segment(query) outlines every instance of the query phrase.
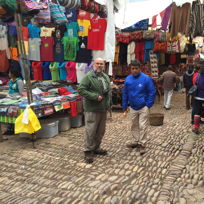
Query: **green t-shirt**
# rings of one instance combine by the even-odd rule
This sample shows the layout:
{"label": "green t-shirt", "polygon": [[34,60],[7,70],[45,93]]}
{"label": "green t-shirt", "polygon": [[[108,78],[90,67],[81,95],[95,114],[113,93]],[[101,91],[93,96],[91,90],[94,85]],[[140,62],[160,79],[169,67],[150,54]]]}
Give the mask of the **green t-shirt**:
{"label": "green t-shirt", "polygon": [[52,81],[56,81],[60,80],[59,74],[58,63],[56,62],[52,62],[49,67],[51,72],[52,80]]}
{"label": "green t-shirt", "polygon": [[76,61],[77,52],[78,48],[78,42],[79,42],[78,38],[74,37],[69,37],[65,36],[64,38],[63,36],[62,43],[64,46],[64,60],[72,61]]}

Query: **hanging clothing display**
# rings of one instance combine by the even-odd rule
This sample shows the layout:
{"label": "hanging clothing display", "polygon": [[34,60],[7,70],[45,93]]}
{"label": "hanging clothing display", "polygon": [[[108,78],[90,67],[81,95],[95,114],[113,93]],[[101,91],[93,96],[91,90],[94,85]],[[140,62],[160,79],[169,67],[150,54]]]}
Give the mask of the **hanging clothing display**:
{"label": "hanging clothing display", "polygon": [[53,40],[55,41],[54,46],[54,61],[59,62],[63,62],[64,60],[64,49],[63,45],[61,41],[61,38],[57,38],[57,37]]}
{"label": "hanging clothing display", "polygon": [[51,80],[52,78],[51,73],[49,68],[50,64],[50,62],[42,62],[41,67],[42,67],[43,75],[43,80]]}
{"label": "hanging clothing display", "polygon": [[79,36],[83,37],[88,36],[89,28],[90,30],[91,26],[90,20],[84,20],[79,19],[77,20],[79,28],[78,36]]}
{"label": "hanging clothing display", "polygon": [[176,6],[175,2],[174,4],[173,2],[171,13],[170,23],[169,26],[169,30],[171,38],[175,37],[179,32],[183,34],[187,35],[189,31],[189,22],[191,9],[191,5],[190,3],[186,3],[181,6],[183,7]]}
{"label": "hanging clothing display", "polygon": [[39,61],[41,60],[40,55],[40,51],[41,39],[39,38],[29,38],[29,52],[28,59],[34,61]]}
{"label": "hanging clothing display", "polygon": [[76,22],[71,22],[69,23],[64,24],[66,25],[66,28],[67,30],[64,34],[64,36],[73,37],[78,37],[78,29],[79,31],[78,23]]}
{"label": "hanging clothing display", "polygon": [[90,13],[80,9],[79,10],[77,18],[83,20],[90,20],[90,16],[91,14]]}
{"label": "hanging clothing display", "polygon": [[68,20],[68,22],[76,22],[77,21],[78,9],[74,8],[67,8],[66,7],[65,14]]}
{"label": "hanging clothing display", "polygon": [[66,68],[68,75],[66,79],[67,80],[73,81],[71,82],[74,83],[77,81],[76,70],[76,62],[70,61],[69,60],[66,64],[65,68]]}
{"label": "hanging clothing display", "polygon": [[193,38],[197,36],[203,36],[204,24],[204,13],[203,4],[198,0],[197,1],[193,1],[192,4],[192,10],[190,15],[189,30],[189,35],[192,39]]}
{"label": "hanging clothing display", "polygon": [[33,75],[33,79],[36,80],[43,80],[42,68],[41,65],[43,63],[39,62],[32,62],[31,67],[32,65]]}
{"label": "hanging clothing display", "polygon": [[132,60],[135,60],[135,43],[133,40],[129,45],[128,43],[128,47],[127,50],[128,48],[127,60],[128,66],[130,64]]}
{"label": "hanging clothing display", "polygon": [[56,62],[51,62],[49,67],[51,72],[52,80],[52,81],[56,81],[60,80],[59,74],[58,63]]}
{"label": "hanging clothing display", "polygon": [[76,63],[76,69],[77,79],[77,83],[80,83],[82,79],[85,75],[85,69],[87,65],[87,63]]}
{"label": "hanging clothing display", "polygon": [[79,48],[77,52],[77,56],[76,61],[79,63],[90,63],[92,59],[92,54],[91,50],[87,49],[87,44],[88,38],[86,37],[79,37]]}
{"label": "hanging clothing display", "polygon": [[54,61],[54,55],[53,51],[54,41],[53,37],[41,37],[41,45],[40,49],[41,61]]}
{"label": "hanging clothing display", "polygon": [[66,62],[61,62],[63,63],[58,63],[58,65],[57,65],[59,69],[60,75],[60,80],[66,80],[68,74],[65,65],[66,67]]}
{"label": "hanging clothing display", "polygon": [[29,38],[40,38],[40,28],[32,24],[28,24],[29,36]]}
{"label": "hanging clothing display", "polygon": [[63,37],[62,42],[62,43],[64,46],[64,60],[73,61],[77,60],[76,59],[76,57],[78,46],[78,38],[74,37]]}
{"label": "hanging clothing display", "polygon": [[136,59],[140,61],[142,64],[144,61],[144,55],[145,45],[144,41],[139,41],[141,42],[136,42],[135,45],[135,55]]}
{"label": "hanging clothing display", "polygon": [[92,19],[91,22],[91,28],[89,29],[88,38],[88,49],[95,50],[104,50],[105,36],[106,29],[107,25],[107,23],[106,19]]}
{"label": "hanging clothing display", "polygon": [[53,32],[55,31],[55,28],[49,28],[44,26],[40,28],[42,29],[41,30],[40,37],[51,37]]}

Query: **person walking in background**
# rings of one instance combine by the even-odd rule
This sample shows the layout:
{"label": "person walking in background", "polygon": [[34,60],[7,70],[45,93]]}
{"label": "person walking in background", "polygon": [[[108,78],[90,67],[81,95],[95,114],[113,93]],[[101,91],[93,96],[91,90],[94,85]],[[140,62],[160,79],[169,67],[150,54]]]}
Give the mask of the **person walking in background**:
{"label": "person walking in background", "polygon": [[191,96],[188,94],[189,90],[193,85],[193,79],[194,71],[194,67],[193,65],[189,65],[187,71],[184,73],[183,77],[183,81],[186,94],[186,109],[189,110],[192,104]]}
{"label": "person walking in background", "polygon": [[127,145],[128,148],[139,148],[141,154],[145,153],[145,144],[147,140],[147,131],[149,119],[149,109],[153,106],[155,98],[156,92],[153,82],[151,78],[145,74],[141,72],[140,67],[140,62],[136,60],[135,61],[131,61],[130,68],[131,66],[131,75],[128,76],[125,80],[125,81],[122,93],[122,104],[123,110],[124,110],[126,114],[128,110],[128,106],[130,106],[130,111],[132,122],[131,126],[131,130],[133,138],[133,142]]}
{"label": "person walking in background", "polygon": [[94,60],[93,69],[92,71],[88,72],[82,80],[79,86],[78,90],[80,95],[84,97],[84,101],[85,123],[86,134],[85,135],[85,150],[84,152],[85,156],[84,158],[86,163],[92,163],[93,161],[94,155],[107,155],[107,151],[100,148],[100,147],[105,131],[107,115],[107,111],[109,110],[111,103],[111,89],[110,80],[108,76],[103,72],[105,67],[105,63],[103,59],[98,58]]}
{"label": "person walking in background", "polygon": [[197,92],[195,96],[194,95],[193,105],[194,125],[193,132],[197,134],[201,133],[200,132],[200,126],[201,116],[203,112],[204,96],[204,63],[203,63],[201,64],[200,65],[200,69],[199,73],[195,79],[193,80],[193,84],[196,85],[197,85]]}
{"label": "person walking in background", "polygon": [[172,94],[173,96],[173,91],[176,85],[177,76],[175,72],[172,71],[172,67],[170,64],[168,67],[168,70],[163,73],[160,79],[161,80],[163,81],[164,97],[164,107],[167,111],[168,110],[170,109]]}

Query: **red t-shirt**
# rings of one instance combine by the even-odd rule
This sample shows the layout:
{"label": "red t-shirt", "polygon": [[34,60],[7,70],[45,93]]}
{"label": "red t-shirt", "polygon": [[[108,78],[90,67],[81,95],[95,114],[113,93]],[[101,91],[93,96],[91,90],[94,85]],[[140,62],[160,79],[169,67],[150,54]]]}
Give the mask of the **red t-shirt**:
{"label": "red t-shirt", "polygon": [[34,76],[34,80],[43,80],[42,68],[41,65],[43,63],[39,62],[34,62],[33,60],[32,65],[32,67]]}
{"label": "red t-shirt", "polygon": [[21,29],[22,29],[23,41],[28,41],[29,39],[29,31],[28,27],[22,26]]}
{"label": "red t-shirt", "polygon": [[86,20],[90,20],[90,13],[86,11],[79,9],[78,16],[77,14],[77,19]]}
{"label": "red t-shirt", "polygon": [[95,50],[104,50],[105,35],[107,24],[107,23],[106,19],[91,19],[91,29],[89,30],[88,37],[88,49]]}
{"label": "red t-shirt", "polygon": [[41,61],[54,61],[54,53],[53,51],[54,41],[53,37],[41,37],[41,44],[40,51]]}
{"label": "red t-shirt", "polygon": [[67,80],[69,80],[73,82],[74,84],[77,80],[76,69],[76,62],[71,61],[67,61],[66,65],[65,66],[65,67],[67,71],[68,75],[66,79]]}

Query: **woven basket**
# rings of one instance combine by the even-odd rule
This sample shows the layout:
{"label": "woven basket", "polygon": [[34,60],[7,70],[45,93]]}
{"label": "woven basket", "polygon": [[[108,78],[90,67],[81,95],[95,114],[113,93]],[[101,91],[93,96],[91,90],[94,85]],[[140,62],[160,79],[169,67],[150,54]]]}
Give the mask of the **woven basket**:
{"label": "woven basket", "polygon": [[150,123],[150,125],[155,126],[159,126],[163,125],[164,115],[165,114],[157,113],[151,113],[149,117]]}

